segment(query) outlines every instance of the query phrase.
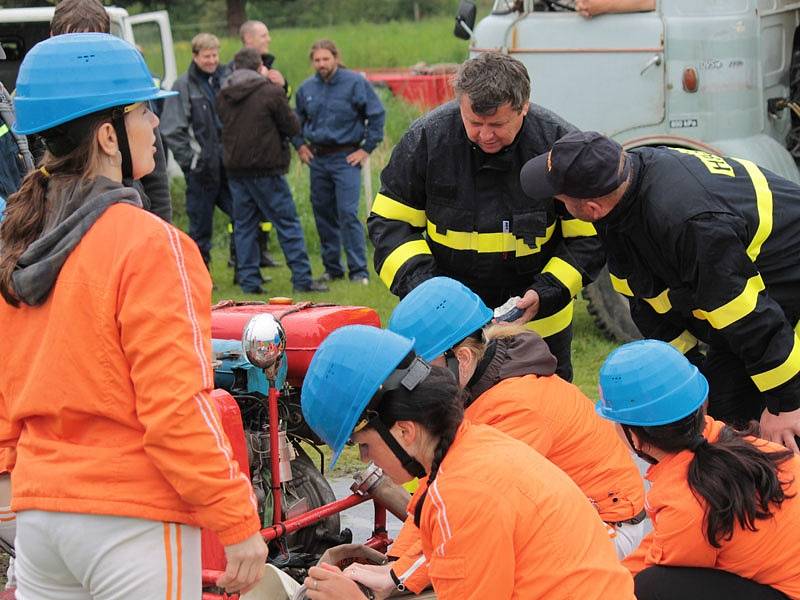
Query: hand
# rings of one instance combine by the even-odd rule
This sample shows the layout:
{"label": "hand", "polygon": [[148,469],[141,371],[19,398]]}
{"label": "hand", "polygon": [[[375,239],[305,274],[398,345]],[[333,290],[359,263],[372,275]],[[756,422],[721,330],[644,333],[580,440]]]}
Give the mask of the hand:
{"label": "hand", "polygon": [[370,155],[362,149],[360,149],[346,156],[347,163],[351,166],[360,166],[366,158]]}
{"label": "hand", "polygon": [[298,155],[300,159],[304,164],[309,165],[312,161],[314,159],[314,155],[310,148],[306,144],[302,144],[297,150]]}
{"label": "hand", "polygon": [[267,67],[262,64],[258,67],[257,72],[264,77],[268,79],[270,78],[268,76],[269,70]]}
{"label": "hand", "polygon": [[323,564],[319,566],[310,568],[308,577],[303,581],[306,588],[306,597],[312,600],[366,600],[366,596],[362,593],[355,582],[343,574],[335,565]]}
{"label": "hand", "polygon": [[765,409],[762,414],[760,421],[762,438],[782,445],[791,450],[796,454],[800,454],[800,450],[794,436],[800,436],[800,409],[787,412],[783,412],[778,415],[774,415]]}
{"label": "hand", "polygon": [[243,594],[253,588],[263,576],[263,569],[268,553],[267,546],[261,534],[257,532],[241,542],[224,547],[227,563],[225,573],[217,580],[217,585],[229,593],[238,592]]}
{"label": "hand", "polygon": [[274,69],[269,69],[266,74],[267,79],[273,83],[283,88],[286,82],[284,77],[278,70]]}
{"label": "hand", "polygon": [[540,299],[538,293],[532,290],[527,290],[523,296],[516,302],[516,307],[524,311],[522,315],[514,321],[494,321],[493,324],[500,325],[523,325],[530,321],[538,312],[540,303]]}
{"label": "hand", "polygon": [[582,16],[586,18],[590,18],[595,15],[606,11],[598,5],[602,4],[602,0],[599,3],[598,0],[576,0],[575,5],[575,11]]}
{"label": "hand", "polygon": [[373,565],[353,563],[344,570],[344,574],[361,584],[373,590],[376,600],[382,600],[389,597],[395,589],[395,584],[389,572],[391,569],[391,565]]}

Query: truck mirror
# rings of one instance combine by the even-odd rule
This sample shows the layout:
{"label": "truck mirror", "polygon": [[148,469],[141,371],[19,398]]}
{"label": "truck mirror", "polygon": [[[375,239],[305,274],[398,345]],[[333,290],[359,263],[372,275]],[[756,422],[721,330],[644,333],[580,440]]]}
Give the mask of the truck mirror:
{"label": "truck mirror", "polygon": [[475,24],[477,11],[475,3],[470,0],[461,0],[455,19],[454,35],[458,38],[466,40],[471,39],[473,30]]}

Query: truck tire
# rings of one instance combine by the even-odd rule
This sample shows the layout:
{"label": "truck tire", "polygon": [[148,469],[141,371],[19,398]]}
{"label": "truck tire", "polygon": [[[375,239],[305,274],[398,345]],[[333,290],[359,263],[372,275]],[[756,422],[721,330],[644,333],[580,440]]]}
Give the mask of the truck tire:
{"label": "truck tire", "polygon": [[605,336],[614,341],[622,343],[642,338],[641,334],[631,318],[628,300],[613,289],[607,268],[605,266],[595,281],[583,289],[583,295],[588,303],[588,310],[598,328],[602,331]]}

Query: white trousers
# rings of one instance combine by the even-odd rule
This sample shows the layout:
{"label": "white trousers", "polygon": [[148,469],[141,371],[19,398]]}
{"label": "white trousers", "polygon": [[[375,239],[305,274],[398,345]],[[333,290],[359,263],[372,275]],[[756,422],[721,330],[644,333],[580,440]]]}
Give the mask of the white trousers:
{"label": "white trousers", "polygon": [[640,544],[645,534],[645,530],[648,526],[649,519],[645,519],[637,524],[623,524],[614,527],[615,536],[613,538],[614,544],[618,559],[622,560],[634,551]]}
{"label": "white trousers", "polygon": [[202,594],[200,529],[185,525],[122,517],[38,511],[22,511],[17,514],[16,560],[17,600],[198,600]]}

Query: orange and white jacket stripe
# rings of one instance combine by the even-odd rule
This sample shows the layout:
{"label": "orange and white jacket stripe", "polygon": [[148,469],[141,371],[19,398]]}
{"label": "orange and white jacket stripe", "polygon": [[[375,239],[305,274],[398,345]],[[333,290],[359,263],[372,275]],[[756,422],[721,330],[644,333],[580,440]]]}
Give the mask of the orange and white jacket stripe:
{"label": "orange and white jacket stripe", "polygon": [[619,562],[602,521],[580,490],[562,471],[526,445],[484,425],[472,425],[466,420],[461,426],[424,501],[420,522],[421,544],[435,592],[440,600],[515,599],[566,600],[634,599],[632,578]]}
{"label": "orange and white jacket stripe", "polygon": [[210,279],[195,244],[183,233],[141,209],[123,203],[110,207],[87,233],[65,262],[49,298],[42,306],[13,308],[0,302],[0,363],[5,367],[0,383],[0,470],[11,470],[14,511],[33,509],[128,516],[203,526],[216,532],[224,545],[239,542],[257,531],[260,525],[251,485],[235,460],[210,394],[213,385],[210,336]]}

